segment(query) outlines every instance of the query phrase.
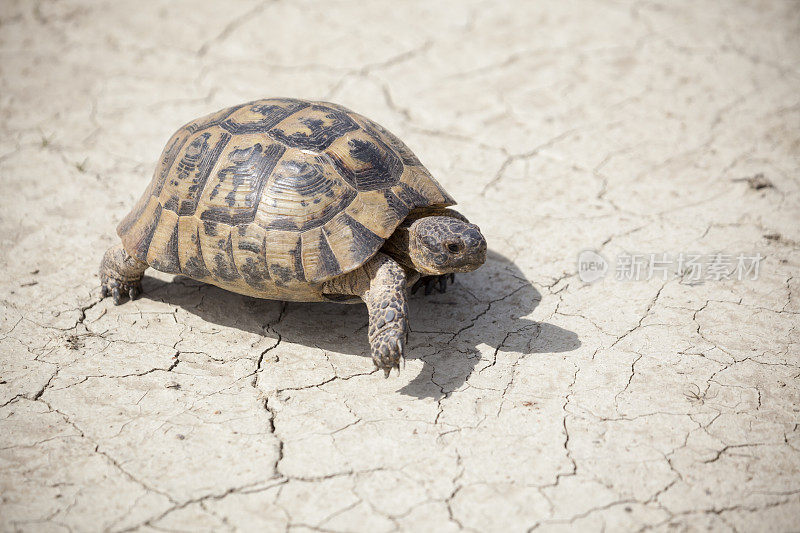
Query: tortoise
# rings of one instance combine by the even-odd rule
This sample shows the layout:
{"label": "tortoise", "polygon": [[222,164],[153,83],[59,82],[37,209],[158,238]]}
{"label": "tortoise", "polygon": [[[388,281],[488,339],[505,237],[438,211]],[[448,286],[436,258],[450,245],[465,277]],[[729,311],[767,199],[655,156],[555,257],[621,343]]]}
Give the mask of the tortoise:
{"label": "tortoise", "polygon": [[107,250],[100,265],[101,293],[119,304],[125,295],[134,300],[141,292],[141,278],[148,267],[167,273],[179,274],[244,295],[288,301],[365,302],[369,315],[368,335],[374,364],[388,374],[399,365],[407,339],[407,288],[444,291],[456,272],[470,272],[485,263],[486,242],[478,227],[450,207],[456,203],[402,141],[378,124],[338,104],[287,98],[257,100],[221,110],[183,125],[167,142],[150,183],[137,204],[116,228],[122,242]]}

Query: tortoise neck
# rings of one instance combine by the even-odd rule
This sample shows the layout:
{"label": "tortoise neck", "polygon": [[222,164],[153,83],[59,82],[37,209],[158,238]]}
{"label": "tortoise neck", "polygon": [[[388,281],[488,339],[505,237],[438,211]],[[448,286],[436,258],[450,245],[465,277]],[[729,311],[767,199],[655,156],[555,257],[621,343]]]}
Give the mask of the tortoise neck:
{"label": "tortoise neck", "polygon": [[385,242],[381,249],[385,253],[391,257],[407,270],[416,270],[411,259],[409,243],[410,239],[410,224],[401,223],[395,231]]}

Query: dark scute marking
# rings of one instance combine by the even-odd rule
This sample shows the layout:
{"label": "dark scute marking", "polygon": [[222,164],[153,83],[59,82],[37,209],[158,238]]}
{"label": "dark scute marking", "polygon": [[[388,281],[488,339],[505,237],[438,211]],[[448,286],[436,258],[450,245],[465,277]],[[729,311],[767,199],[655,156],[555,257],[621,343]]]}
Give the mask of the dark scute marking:
{"label": "dark scute marking", "polygon": [[330,154],[337,168],[349,183],[359,190],[381,190],[392,186],[398,182],[403,170],[403,164],[397,155],[388,147],[376,139],[376,143],[358,139],[352,139],[349,144],[352,157],[366,164],[365,168],[353,169],[348,166],[334,154]]}
{"label": "dark scute marking", "polygon": [[211,220],[203,220],[204,231],[206,235],[213,236],[217,236],[217,229],[215,221]]}
{"label": "dark scute marking", "polygon": [[357,177],[358,189],[369,190],[381,188],[396,182],[402,172],[403,165],[392,151],[369,142],[353,138],[349,143],[351,147],[351,155],[355,158],[366,163],[372,168],[374,172]]}
{"label": "dark scute marking", "polygon": [[[239,250],[243,250],[237,256],[241,259],[244,255],[244,263],[239,265],[239,272],[247,284],[257,290],[266,290],[266,281],[270,280],[270,276],[265,256],[267,237],[265,234],[260,246],[252,241],[240,241],[238,245]],[[251,252],[255,255],[253,257],[243,252]],[[241,235],[241,230],[246,227],[240,225],[239,229]]]}
{"label": "dark scute marking", "polygon": [[208,222],[221,223],[230,225],[232,217],[229,211],[219,207],[209,207],[202,213],[200,218],[204,221],[204,223]]}
{"label": "dark scute marking", "polygon": [[279,167],[275,170],[273,182],[270,188],[277,191],[286,190],[294,191],[303,196],[314,196],[325,193],[331,189],[331,185],[330,180],[326,178],[324,171],[321,165],[317,163],[310,163],[303,161],[283,161]]}
{"label": "dark scute marking", "polygon": [[226,109],[214,114],[214,117],[204,121],[196,121],[188,124],[185,128],[192,133],[215,126],[218,126],[232,114],[248,104],[241,104]]}
{"label": "dark scute marking", "polygon": [[[307,197],[317,204],[321,196],[333,197],[334,193],[335,178],[329,178],[325,173],[321,164],[298,161],[285,161],[273,172],[273,178],[266,193],[268,197],[277,198],[289,191]],[[277,229],[293,231],[303,231],[321,226],[326,223],[350,204],[358,193],[354,189],[347,188],[340,193],[338,200],[327,205],[310,220],[300,224],[291,216],[277,216],[267,225],[267,229]]]}
{"label": "dark scute marking", "polygon": [[[191,183],[187,189],[187,198],[183,199],[178,210],[178,214],[182,216],[190,216],[194,214],[210,173],[220,156],[220,155],[232,137],[228,134],[223,134],[214,146],[209,151],[207,142],[202,148],[202,158],[197,166],[194,175],[186,174],[183,179],[191,176]],[[209,135],[204,132],[204,136]]]}
{"label": "dark scute marking", "polygon": [[172,140],[172,141],[167,147],[160,163],[162,164],[161,172],[159,173],[158,180],[152,191],[152,194],[155,198],[159,196],[175,160],[189,136],[189,134],[185,131]]}
{"label": "dark scute marking", "polygon": [[265,118],[252,122],[245,122],[241,123],[237,122],[232,119],[228,119],[221,123],[222,127],[233,134],[241,134],[265,132],[286,118],[309,105],[307,102],[291,99],[279,99],[287,105],[283,106],[271,104],[261,104],[257,103],[252,105],[251,111],[264,117]]}
{"label": "dark scute marking", "polygon": [[136,257],[144,262],[146,259],[150,244],[155,231],[159,223],[162,209],[160,205],[157,205],[151,221],[143,233],[143,236],[140,242],[139,242],[135,251],[138,255]]}
{"label": "dark scute marking", "polygon": [[[239,270],[242,277],[246,283],[257,290],[265,290],[266,286],[265,282],[271,279],[265,257],[266,234],[260,246],[252,242],[239,242],[239,249],[248,252],[252,252],[255,256],[245,256],[244,263],[239,266]],[[240,253],[239,258],[246,254]]]}
{"label": "dark scute marking", "polygon": [[387,202],[388,207],[392,212],[396,220],[403,220],[408,215],[409,209],[404,202],[401,201],[392,191],[388,189],[384,191],[384,196]]}
{"label": "dark scute marking", "polygon": [[261,248],[256,244],[246,241],[240,241],[238,244],[238,249],[252,252],[257,254],[261,252]]}
{"label": "dark scute marking", "polygon": [[262,263],[261,274],[265,280],[271,279],[269,269],[266,263],[266,259],[265,254],[267,247],[267,241],[268,237],[265,233],[262,243],[262,250],[259,254],[259,259]]}
{"label": "dark scute marking", "polygon": [[202,279],[210,277],[210,273],[207,269],[202,257],[203,254],[199,232],[199,227],[191,238],[197,248],[198,252],[198,256],[193,256],[188,258],[185,265],[182,270],[182,273],[194,279]]}
{"label": "dark scute marking", "polygon": [[236,190],[242,183],[256,171],[256,168],[260,161],[263,149],[260,143],[246,149],[236,149],[230,154],[229,159],[234,165],[222,170],[218,176],[220,183],[214,189],[210,198],[214,198],[218,193],[220,185],[228,175],[231,175],[234,183],[234,187],[226,196],[225,200],[229,207],[233,207],[236,202]]}
{"label": "dark scute marking", "polygon": [[405,165],[416,166],[422,164],[414,153],[395,135],[380,125],[368,119],[364,118],[365,126],[365,130],[374,136],[378,138],[378,132],[380,132],[391,148],[398,154]]}
{"label": "dark scute marking", "polygon": [[177,212],[179,203],[178,204],[178,200],[177,196],[173,195],[172,195],[163,206],[164,209],[169,210],[175,212]]}
{"label": "dark scute marking", "polygon": [[177,220],[169,240],[163,254],[158,255],[151,264],[152,267],[160,271],[170,273],[181,273],[178,246],[178,226]]}
{"label": "dark scute marking", "polygon": [[[345,214],[345,222],[351,229],[353,237],[351,244],[351,249],[355,255],[358,261],[362,261],[374,254],[375,251],[383,245],[384,240],[380,237],[351,217]],[[326,228],[325,228],[326,235],[330,234]]]}
{"label": "dark scute marking", "polygon": [[243,278],[248,285],[258,290],[263,290],[266,288],[265,279],[270,279],[264,264],[251,257],[247,257],[243,265],[240,266],[240,271]]}
{"label": "dark scute marking", "polygon": [[208,148],[208,140],[210,133],[206,132],[194,139],[185,150],[183,156],[179,162],[170,180],[170,185],[177,186],[182,181],[194,173],[201,158]]}
{"label": "dark scute marking", "polygon": [[320,233],[319,244],[319,259],[323,267],[324,273],[323,277],[332,277],[341,273],[342,269],[330,246],[324,233]]}
{"label": "dark scute marking", "polygon": [[214,265],[212,272],[215,278],[222,281],[231,282],[236,280],[240,277],[234,262],[232,242],[231,236],[229,235],[223,250],[216,252],[213,259]]}
{"label": "dark scute marking", "polygon": [[224,281],[235,281],[238,276],[238,271],[234,270],[228,262],[226,256],[221,252],[217,252],[214,256],[213,274],[216,279]]}
{"label": "dark scute marking", "polygon": [[292,271],[287,267],[277,264],[273,264],[269,267],[276,285],[281,286],[285,286],[293,277]]}
{"label": "dark scute marking", "polygon": [[298,231],[299,231],[297,224],[293,221],[291,217],[285,216],[281,216],[272,220],[267,224],[265,229],[270,230]]}
{"label": "dark scute marking", "polygon": [[302,117],[297,120],[308,128],[311,133],[297,132],[287,134],[281,129],[274,128],[268,132],[272,137],[289,146],[302,149],[321,151],[327,148],[337,139],[347,132],[360,128],[346,113],[323,106],[316,105],[312,108],[332,121],[330,124],[326,125],[324,120],[312,117]]}
{"label": "dark scute marking", "polygon": [[302,261],[302,241],[299,234],[296,243],[295,248],[290,251],[292,255],[294,260],[295,276],[297,280],[301,281],[305,281],[305,275],[303,266]]}
{"label": "dark scute marking", "polygon": [[427,207],[432,203],[424,196],[416,190],[404,183],[400,184],[399,198],[410,210],[419,207]]}
{"label": "dark scute marking", "polygon": [[193,256],[187,259],[186,263],[181,273],[193,279],[204,279],[211,276],[206,268],[205,264],[201,258]]}
{"label": "dark scute marking", "polygon": [[237,225],[251,223],[254,219],[263,190],[269,176],[286,149],[282,145],[272,144],[264,148],[258,143],[248,148],[233,150],[229,156],[229,165],[220,170],[217,176],[218,183],[209,197],[214,198],[218,193],[220,185],[230,178],[232,182],[230,191],[225,200],[229,207],[233,205],[238,191],[240,187],[246,186],[249,192],[245,197],[245,209],[228,210],[220,206],[211,206],[202,213],[200,219],[225,223],[232,226]]}

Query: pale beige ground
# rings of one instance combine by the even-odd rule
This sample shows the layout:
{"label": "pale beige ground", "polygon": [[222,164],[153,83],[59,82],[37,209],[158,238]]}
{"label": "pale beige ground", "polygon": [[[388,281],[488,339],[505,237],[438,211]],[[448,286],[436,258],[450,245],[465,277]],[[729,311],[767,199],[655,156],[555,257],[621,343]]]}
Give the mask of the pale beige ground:
{"label": "pale beige ground", "polygon": [[[238,530],[412,531],[638,530],[797,530],[800,513],[800,250],[800,4],[796,2],[366,2],[3,2],[0,18],[0,244],[2,319],[0,326],[0,528],[11,531]],[[116,241],[114,229],[148,182],[162,145],[176,127],[194,117],[241,101],[280,95],[336,100],[379,121],[405,139],[486,235],[492,254],[482,270],[464,275],[448,294],[413,298],[410,358],[400,377],[384,380],[368,358],[364,307],[257,301],[151,271],[141,300],[118,307],[99,297],[97,267],[104,249]],[[577,278],[576,255],[589,247],[612,259],[622,252],[760,253],[765,256],[758,281],[710,281],[697,285],[678,279],[587,284]],[[758,189],[741,180],[761,173],[775,186]]]}

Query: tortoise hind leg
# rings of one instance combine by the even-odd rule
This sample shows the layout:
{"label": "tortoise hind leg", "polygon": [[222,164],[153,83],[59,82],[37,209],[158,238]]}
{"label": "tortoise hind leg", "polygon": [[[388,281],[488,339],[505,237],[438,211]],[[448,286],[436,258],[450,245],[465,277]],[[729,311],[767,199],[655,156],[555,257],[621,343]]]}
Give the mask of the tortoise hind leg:
{"label": "tortoise hind leg", "polygon": [[115,306],[120,304],[122,295],[126,294],[133,301],[141,292],[141,280],[148,265],[132,256],[125,250],[120,243],[108,249],[104,255],[100,267],[101,291],[102,297],[112,295]]}

